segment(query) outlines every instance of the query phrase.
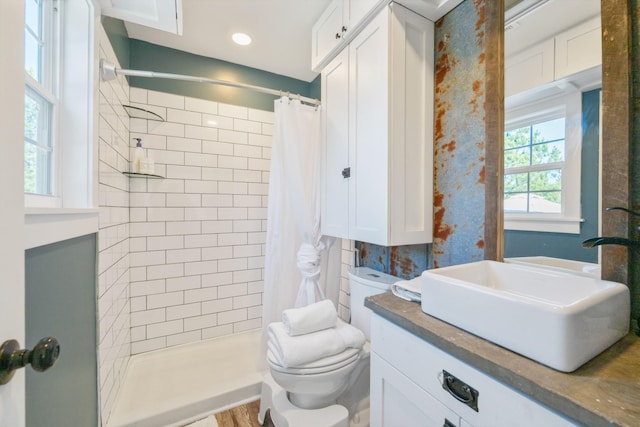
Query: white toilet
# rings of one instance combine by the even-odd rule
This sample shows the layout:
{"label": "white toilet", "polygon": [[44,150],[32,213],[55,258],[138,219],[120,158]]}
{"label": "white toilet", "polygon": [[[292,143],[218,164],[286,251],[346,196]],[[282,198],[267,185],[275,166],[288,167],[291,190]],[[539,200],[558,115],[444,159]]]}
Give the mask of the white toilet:
{"label": "white toilet", "polygon": [[[322,408],[335,408],[337,400],[353,412],[362,406],[359,402],[368,398],[370,345],[369,347],[371,311],[363,305],[366,297],[388,291],[393,283],[401,279],[364,267],[359,267],[349,270],[351,324],[363,332],[367,341],[362,349],[349,348],[341,353],[318,360],[303,366],[293,368],[280,366],[272,357],[267,357],[271,376],[265,384],[269,383],[267,393],[263,385],[260,414],[261,421],[269,405],[273,418],[283,419],[282,412],[294,408],[298,416],[302,410],[308,410],[310,419],[313,413],[314,420],[321,416]],[[292,408],[275,408],[269,403],[277,400],[267,395],[277,393],[279,388],[285,391]],[[328,421],[325,425],[349,426],[348,420]],[[353,393],[349,388],[354,388]]]}

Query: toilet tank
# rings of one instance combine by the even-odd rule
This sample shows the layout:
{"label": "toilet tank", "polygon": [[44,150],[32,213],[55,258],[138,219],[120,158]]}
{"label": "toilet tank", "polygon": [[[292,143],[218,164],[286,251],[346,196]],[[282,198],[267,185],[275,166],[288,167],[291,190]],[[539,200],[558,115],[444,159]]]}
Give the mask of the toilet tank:
{"label": "toilet tank", "polygon": [[372,269],[367,267],[356,267],[349,270],[350,300],[351,324],[361,330],[369,341],[370,337],[370,322],[371,310],[364,306],[365,297],[383,293],[389,290],[392,284],[402,279]]}

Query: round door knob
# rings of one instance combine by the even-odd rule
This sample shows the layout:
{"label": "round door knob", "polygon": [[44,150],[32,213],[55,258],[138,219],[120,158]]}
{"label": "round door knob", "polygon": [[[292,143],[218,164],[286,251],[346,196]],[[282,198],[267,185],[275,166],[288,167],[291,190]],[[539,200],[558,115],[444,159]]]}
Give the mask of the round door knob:
{"label": "round door knob", "polygon": [[5,384],[11,380],[16,370],[30,364],[35,371],[42,372],[54,365],[60,354],[60,346],[58,340],[52,337],[45,337],[37,343],[33,350],[21,349],[16,340],[7,340],[0,347],[0,385]]}
{"label": "round door knob", "polygon": [[30,353],[29,358],[29,362],[34,370],[40,372],[44,371],[54,365],[58,358],[60,351],[60,346],[56,338],[50,337],[45,337],[39,341]]}

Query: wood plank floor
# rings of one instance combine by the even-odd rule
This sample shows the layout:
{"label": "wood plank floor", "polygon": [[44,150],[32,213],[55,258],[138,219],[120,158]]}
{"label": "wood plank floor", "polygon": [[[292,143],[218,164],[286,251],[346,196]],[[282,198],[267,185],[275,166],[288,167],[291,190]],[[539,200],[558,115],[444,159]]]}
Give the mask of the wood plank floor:
{"label": "wood plank floor", "polygon": [[217,421],[220,427],[274,427],[268,414],[267,414],[264,425],[262,426],[258,423],[259,404],[259,400],[244,405],[233,408],[215,415]]}

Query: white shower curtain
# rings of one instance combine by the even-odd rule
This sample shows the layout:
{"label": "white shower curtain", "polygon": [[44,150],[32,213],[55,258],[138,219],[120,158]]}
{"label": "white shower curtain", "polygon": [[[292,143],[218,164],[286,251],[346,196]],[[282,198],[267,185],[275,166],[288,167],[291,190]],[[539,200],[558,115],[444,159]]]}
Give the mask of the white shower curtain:
{"label": "white shower curtain", "polygon": [[337,307],[340,283],[340,244],[333,244],[335,239],[321,236],[320,227],[320,204],[321,116],[320,109],[284,97],[275,101],[275,117],[269,186],[265,261],[264,274],[262,356],[266,355],[266,327],[271,322],[281,320],[282,311],[288,308],[299,307],[327,298],[332,300]]}

